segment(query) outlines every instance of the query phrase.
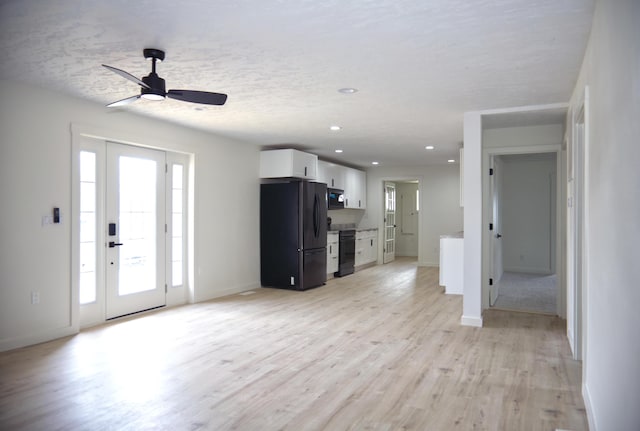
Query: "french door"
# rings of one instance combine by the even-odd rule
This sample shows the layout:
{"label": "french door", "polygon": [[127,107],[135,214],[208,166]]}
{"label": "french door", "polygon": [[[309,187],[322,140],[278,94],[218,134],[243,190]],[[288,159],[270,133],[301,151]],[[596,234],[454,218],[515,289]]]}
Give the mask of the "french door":
{"label": "french door", "polygon": [[166,305],[165,262],[165,165],[165,153],[161,151],[107,142],[106,158],[105,224],[107,228],[105,235],[105,317],[109,319]]}
{"label": "french door", "polygon": [[389,182],[384,182],[385,194],[385,215],[384,222],[385,226],[384,235],[384,246],[383,263],[388,263],[395,260],[396,223],[396,192],[395,183]]}

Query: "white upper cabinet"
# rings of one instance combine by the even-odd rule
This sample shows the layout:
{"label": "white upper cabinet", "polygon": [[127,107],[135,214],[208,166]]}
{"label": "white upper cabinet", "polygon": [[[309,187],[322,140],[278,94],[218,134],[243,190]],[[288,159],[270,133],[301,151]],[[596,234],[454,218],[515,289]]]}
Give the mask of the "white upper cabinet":
{"label": "white upper cabinet", "polygon": [[345,167],[337,164],[320,160],[318,163],[318,182],[326,183],[329,188],[333,188],[343,190],[345,189]]}
{"label": "white upper cabinet", "polygon": [[292,149],[262,151],[260,154],[260,178],[288,178],[290,177],[312,180],[317,180],[318,161],[316,155]]}
{"label": "white upper cabinet", "polygon": [[356,209],[366,209],[366,172],[351,168],[345,168],[345,185],[344,190],[345,204],[345,208]]}

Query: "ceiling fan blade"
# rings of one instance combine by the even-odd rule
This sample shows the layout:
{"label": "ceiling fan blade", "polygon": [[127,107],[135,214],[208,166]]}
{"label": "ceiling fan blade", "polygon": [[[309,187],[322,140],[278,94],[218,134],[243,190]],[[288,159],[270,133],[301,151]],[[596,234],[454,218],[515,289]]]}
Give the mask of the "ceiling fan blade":
{"label": "ceiling fan blade", "polygon": [[106,106],[109,107],[115,107],[127,105],[135,101],[141,97],[140,95],[135,95],[112,103]]}
{"label": "ceiling fan blade", "polygon": [[148,85],[139,79],[125,71],[118,69],[114,67],[103,64],[103,68],[104,67],[139,85],[145,88],[150,89],[149,85]]}
{"label": "ceiling fan blade", "polygon": [[224,105],[227,98],[226,94],[199,91],[185,90],[169,90],[166,94],[167,97],[188,102],[212,105]]}

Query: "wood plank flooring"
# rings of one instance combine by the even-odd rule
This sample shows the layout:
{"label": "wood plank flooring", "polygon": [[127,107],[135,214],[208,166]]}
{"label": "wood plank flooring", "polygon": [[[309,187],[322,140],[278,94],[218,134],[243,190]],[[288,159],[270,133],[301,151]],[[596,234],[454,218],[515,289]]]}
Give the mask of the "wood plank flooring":
{"label": "wood plank flooring", "polygon": [[446,295],[438,285],[438,269],[417,267],[414,260],[400,259],[393,263],[373,267],[344,278],[330,280],[326,286],[304,292],[259,288],[254,294],[229,296],[218,300],[165,310],[97,327],[72,337],[0,354],[0,429],[7,430],[434,430],[587,430],[587,422],[580,391],[581,365],[571,359],[562,319],[548,316],[490,310],[485,316],[485,328],[460,327],[462,297]]}

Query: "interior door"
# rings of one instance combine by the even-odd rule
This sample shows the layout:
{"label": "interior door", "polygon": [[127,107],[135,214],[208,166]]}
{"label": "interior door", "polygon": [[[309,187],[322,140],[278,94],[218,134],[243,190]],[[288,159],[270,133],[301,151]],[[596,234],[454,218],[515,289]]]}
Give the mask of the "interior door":
{"label": "interior door", "polygon": [[567,334],[574,359],[581,360],[583,356],[582,327],[583,275],[584,219],[584,180],[584,148],[586,136],[585,125],[585,107],[584,104],[573,120],[573,139],[568,141],[568,152],[567,156],[568,162],[567,207],[567,257],[566,266],[567,285],[566,289],[567,297]]}
{"label": "interior door", "polygon": [[389,182],[385,182],[384,189],[385,187],[385,216],[384,220],[385,224],[384,235],[384,242],[385,240],[384,248],[383,263],[387,263],[392,261],[395,259],[396,237],[396,192],[395,183]]}
{"label": "interior door", "polygon": [[113,143],[108,143],[106,152],[107,164],[106,187],[106,217],[107,229],[105,245],[106,249],[106,318],[109,319],[166,305],[165,261],[165,152]]}
{"label": "interior door", "polygon": [[490,269],[490,278],[491,280],[489,288],[490,296],[490,306],[494,305],[498,298],[499,294],[500,281],[503,273],[502,257],[501,224],[500,185],[500,177],[502,169],[501,160],[499,156],[492,156],[490,159],[490,168],[492,173],[490,176],[490,193],[491,197],[490,216],[492,228],[491,235],[491,251],[490,256],[491,260]]}

